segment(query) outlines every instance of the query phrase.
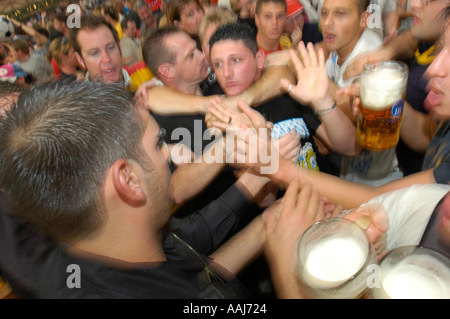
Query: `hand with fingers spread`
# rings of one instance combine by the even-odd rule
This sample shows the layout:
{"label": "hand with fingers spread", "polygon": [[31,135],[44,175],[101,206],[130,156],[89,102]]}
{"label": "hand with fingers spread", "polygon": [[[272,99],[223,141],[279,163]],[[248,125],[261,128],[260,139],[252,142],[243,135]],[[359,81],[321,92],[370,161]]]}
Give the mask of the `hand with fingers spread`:
{"label": "hand with fingers spread", "polygon": [[296,72],[297,84],[292,83],[286,79],[281,79],[280,81],[281,87],[285,89],[290,95],[292,97],[303,104],[313,104],[318,101],[322,100],[329,95],[328,88],[328,77],[325,65],[325,60],[323,50],[319,48],[319,53],[317,54],[312,43],[308,43],[307,48],[302,41],[298,46],[302,61],[297,55],[295,51],[291,49],[291,59],[295,67]]}

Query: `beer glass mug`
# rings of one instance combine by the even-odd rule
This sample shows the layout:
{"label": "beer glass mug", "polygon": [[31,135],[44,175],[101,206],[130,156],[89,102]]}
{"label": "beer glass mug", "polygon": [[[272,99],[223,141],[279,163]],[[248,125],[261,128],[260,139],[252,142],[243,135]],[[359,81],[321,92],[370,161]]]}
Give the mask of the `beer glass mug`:
{"label": "beer glass mug", "polygon": [[390,148],[397,145],[399,138],[408,73],[408,68],[406,64],[402,62],[389,60],[391,61],[373,62],[365,63],[360,79],[360,111],[357,117],[357,138],[362,147],[372,150],[381,150]]}
{"label": "beer glass mug", "polygon": [[450,298],[450,259],[446,256],[434,250],[418,246],[405,246],[394,249],[384,256],[379,265],[380,277],[380,286],[371,289],[370,295],[376,299],[436,299],[441,298],[446,299]]}
{"label": "beer glass mug", "polygon": [[340,299],[357,298],[362,296],[367,289],[367,279],[369,275],[366,268],[372,264],[377,264],[377,258],[371,242],[362,228],[352,221],[339,217],[320,221],[314,224],[301,236],[298,246],[298,276],[303,290],[308,298],[324,298],[328,299],[335,298]]}

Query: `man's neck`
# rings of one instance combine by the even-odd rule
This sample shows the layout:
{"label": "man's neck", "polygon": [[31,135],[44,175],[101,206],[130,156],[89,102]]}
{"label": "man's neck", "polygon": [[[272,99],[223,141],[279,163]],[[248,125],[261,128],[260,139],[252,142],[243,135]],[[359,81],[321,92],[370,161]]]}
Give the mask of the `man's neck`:
{"label": "man's neck", "polygon": [[269,39],[262,34],[261,33],[257,33],[257,42],[260,47],[269,51],[274,51],[278,49],[279,45],[279,39],[275,40],[273,40]]}
{"label": "man's neck", "polygon": [[174,89],[187,94],[196,95],[202,95],[202,92],[200,87],[199,84],[186,84],[182,83],[173,87]]}
{"label": "man's neck", "polygon": [[353,50],[354,50],[362,35],[363,31],[362,29],[353,40],[343,47],[339,49],[336,51],[339,57],[338,61],[337,62],[339,66],[342,66],[351,54]]}
{"label": "man's neck", "polygon": [[129,263],[149,263],[162,262],[166,261],[166,257],[162,247],[162,238],[160,233],[152,235],[148,233],[141,237],[137,232],[132,236],[117,238],[117,232],[115,236],[111,237],[104,233],[101,234],[91,239],[82,240],[68,246],[68,252],[74,255],[97,257],[100,261],[113,266],[117,266],[120,262]]}

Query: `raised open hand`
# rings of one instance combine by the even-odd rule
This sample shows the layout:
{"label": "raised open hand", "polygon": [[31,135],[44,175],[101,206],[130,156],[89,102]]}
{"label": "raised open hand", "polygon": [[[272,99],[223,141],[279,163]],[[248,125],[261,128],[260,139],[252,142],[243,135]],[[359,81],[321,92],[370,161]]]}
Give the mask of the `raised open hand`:
{"label": "raised open hand", "polygon": [[301,61],[295,50],[290,50],[291,58],[296,70],[297,84],[293,84],[289,80],[285,79],[280,80],[281,87],[285,89],[293,98],[303,104],[308,104],[325,98],[328,93],[328,77],[325,65],[325,57],[322,49],[318,49],[320,53],[316,54],[313,44],[309,42],[306,48],[304,42],[300,42],[298,48],[302,59]]}

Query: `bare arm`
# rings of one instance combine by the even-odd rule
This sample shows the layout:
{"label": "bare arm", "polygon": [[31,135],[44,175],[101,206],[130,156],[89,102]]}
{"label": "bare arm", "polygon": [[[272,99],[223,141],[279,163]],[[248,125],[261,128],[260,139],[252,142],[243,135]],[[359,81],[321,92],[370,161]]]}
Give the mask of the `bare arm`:
{"label": "bare arm", "polygon": [[205,150],[200,161],[179,165],[172,175],[171,186],[172,195],[176,204],[181,204],[186,201],[195,196],[205,189],[220,173],[225,168],[226,164],[224,148],[225,142],[223,138],[221,138],[210,144]]}
{"label": "bare arm", "polygon": [[385,41],[386,43],[390,41],[391,39],[395,37],[398,28],[398,24],[400,17],[399,18],[399,13],[396,11],[391,11],[393,12],[385,13],[383,16],[385,27]]}
{"label": "bare arm", "polygon": [[[167,87],[155,85],[146,91],[145,99],[148,103],[149,110],[158,114],[195,114],[199,113],[206,114],[210,105],[210,100],[215,96],[202,96],[186,94]],[[285,93],[280,87],[279,80],[282,78],[294,79],[292,74],[286,66],[273,65],[266,68],[260,78],[245,91],[237,96],[224,98],[224,101],[227,105],[236,109],[238,100],[242,100],[251,105],[259,105],[270,99]],[[143,94],[141,87],[136,94]]]}
{"label": "bare arm", "polygon": [[398,59],[414,57],[414,55],[418,45],[418,40],[411,34],[410,29],[398,35],[386,44],[377,50],[362,53],[353,59],[344,72],[343,77],[344,80],[355,77],[360,75],[364,64],[371,61],[382,60]]}
{"label": "bare arm", "polygon": [[330,202],[336,204],[341,204],[345,209],[349,209],[357,207],[374,197],[384,193],[390,191],[410,186],[416,184],[421,184],[436,183],[433,173],[433,169],[431,169],[413,174],[389,183],[379,187],[374,187],[363,184],[347,181],[335,176],[324,173],[302,169],[295,166],[281,158],[279,170],[272,176],[275,181],[288,185],[292,181],[294,177],[298,177],[301,182],[301,186],[309,182],[313,184],[319,191],[321,195],[327,197]]}
{"label": "bare arm", "polygon": [[205,114],[210,104],[209,99],[214,97],[212,96],[206,97],[198,95],[189,94],[178,91],[168,87],[156,85],[147,91],[148,97],[148,106],[151,111],[162,115],[185,114],[196,114],[200,113]]}
{"label": "bare arm", "polygon": [[412,108],[408,102],[405,102],[403,113],[403,116],[400,134],[402,140],[412,149],[418,152],[425,152],[434,135],[436,128],[436,123],[430,114],[425,114],[418,111]]}
{"label": "bare arm", "polygon": [[263,247],[265,240],[265,223],[259,215],[250,223],[220,247],[210,257],[217,263],[233,274],[236,275],[257,257],[262,253]]}
{"label": "bare arm", "polygon": [[21,23],[18,21],[12,18],[10,18],[10,20],[14,25],[17,28],[21,28],[24,32],[38,40],[38,39],[42,41],[48,39],[45,35],[40,33],[33,28]]}
{"label": "bare arm", "polygon": [[[356,129],[349,117],[343,112],[338,105],[334,110],[326,114],[319,116],[322,123],[316,131],[316,136],[330,148],[337,152],[347,156],[353,156],[358,155],[360,151],[360,147],[356,139]],[[334,99],[333,99],[330,94],[328,98],[321,101],[324,106],[318,107],[320,109],[325,109],[333,104]]]}
{"label": "bare arm", "polygon": [[[297,177],[300,182],[301,188],[309,182],[318,190],[321,195],[326,197],[330,204],[341,205],[346,209],[351,209],[357,207],[366,202],[374,197],[386,192],[406,187],[416,184],[422,184],[437,183],[434,178],[433,169],[431,169],[407,176],[379,187],[374,187],[367,185],[344,180],[336,176],[299,167],[283,157],[279,156],[277,162],[278,166],[275,172],[270,174],[270,178],[276,183],[288,185]],[[250,150],[264,149],[262,143],[271,143],[263,136],[256,140],[248,139],[247,152],[252,153]],[[262,169],[266,164],[262,162],[257,163],[253,163],[247,160],[246,163],[254,172],[262,172]],[[256,111],[248,107],[242,107],[242,111],[255,123],[253,119],[257,119],[258,115]],[[239,152],[244,152],[242,147]],[[264,127],[260,126],[254,125],[254,127]],[[237,133],[237,137],[242,139]],[[253,158],[261,159],[257,156]]]}

